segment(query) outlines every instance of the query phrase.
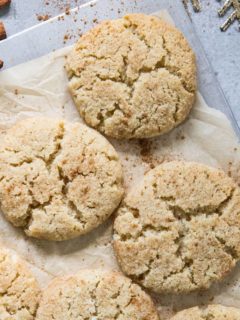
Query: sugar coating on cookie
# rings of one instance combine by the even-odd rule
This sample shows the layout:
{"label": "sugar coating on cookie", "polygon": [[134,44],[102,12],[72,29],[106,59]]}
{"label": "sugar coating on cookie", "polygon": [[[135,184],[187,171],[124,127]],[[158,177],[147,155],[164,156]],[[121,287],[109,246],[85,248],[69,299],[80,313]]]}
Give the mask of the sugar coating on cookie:
{"label": "sugar coating on cookie", "polygon": [[44,292],[37,314],[36,320],[62,319],[67,320],[84,319],[113,320],[118,319],[125,320],[159,320],[158,315],[151,299],[138,285],[132,283],[131,280],[123,276],[119,273],[94,270],[82,271],[73,276],[58,278],[55,279]]}
{"label": "sugar coating on cookie", "polygon": [[206,307],[196,307],[188,309],[182,311],[177,313],[171,320],[209,320],[239,320],[240,318],[240,309],[239,309],[232,307],[227,307],[220,305],[210,305]]}
{"label": "sugar coating on cookie", "polygon": [[117,153],[107,140],[97,132],[81,124],[43,118],[31,118],[18,123],[8,131],[0,147],[0,196],[1,208],[7,219],[15,226],[23,228],[26,234],[33,237],[59,241],[72,238],[87,233],[107,219],[118,205],[123,195],[122,176],[122,170]]}
{"label": "sugar coating on cookie", "polygon": [[0,320],[31,320],[35,319],[36,312],[40,298],[41,294],[39,286],[36,280],[30,271],[27,267],[24,262],[4,248],[0,248]]}
{"label": "sugar coating on cookie", "polygon": [[160,165],[147,173],[141,185],[127,195],[118,211],[114,226],[114,247],[118,261],[124,273],[134,279],[142,285],[158,293],[172,293],[189,292],[194,290],[207,288],[214,282],[223,278],[236,264],[240,256],[240,189],[223,171],[197,163],[175,161]]}
{"label": "sugar coating on cookie", "polygon": [[143,138],[157,136],[169,131],[182,122],[187,116],[193,104],[196,90],[196,72],[195,57],[188,43],[180,31],[159,18],[142,14],[131,14],[118,20],[104,21],[81,37],[67,58],[66,68],[69,79],[69,88],[78,109],[85,122],[108,136],[119,138]]}

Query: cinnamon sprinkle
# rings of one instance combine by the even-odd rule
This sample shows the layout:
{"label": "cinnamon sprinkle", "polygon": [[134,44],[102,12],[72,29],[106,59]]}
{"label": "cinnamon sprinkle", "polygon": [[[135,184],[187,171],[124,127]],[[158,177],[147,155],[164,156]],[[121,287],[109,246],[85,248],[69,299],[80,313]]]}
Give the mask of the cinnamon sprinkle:
{"label": "cinnamon sprinkle", "polygon": [[47,14],[45,15],[37,15],[38,22],[39,21],[46,21],[50,19],[51,17],[51,16]]}

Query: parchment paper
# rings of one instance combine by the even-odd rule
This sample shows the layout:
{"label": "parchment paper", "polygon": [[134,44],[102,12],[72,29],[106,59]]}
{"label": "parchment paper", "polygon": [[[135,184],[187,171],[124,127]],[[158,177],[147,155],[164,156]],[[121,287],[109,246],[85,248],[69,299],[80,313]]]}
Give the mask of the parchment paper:
{"label": "parchment paper", "polygon": [[[198,92],[196,102],[189,118],[181,125],[170,133],[158,138],[142,141],[122,142],[110,139],[120,156],[124,168],[126,192],[138,183],[146,172],[157,164],[174,159],[183,159],[195,161],[222,168],[239,183],[240,179],[240,155],[238,141],[229,122],[224,114],[207,106]],[[72,121],[82,121],[72,101],[67,89],[67,80],[64,69],[65,56],[71,48],[62,49],[33,61],[28,62],[5,71],[0,74],[0,127],[1,133],[17,121],[26,117],[41,116],[47,116],[55,118],[62,118]],[[73,240],[57,243],[37,240],[29,238],[19,229],[12,227],[0,214],[0,242],[26,259],[43,288],[54,276],[73,273],[81,269],[99,268],[118,269],[111,245],[113,216],[106,223],[87,235]],[[210,290],[189,295],[173,296],[154,296],[162,319],[168,319],[169,315],[180,309],[203,303],[221,303],[225,305],[240,307],[240,266],[237,266],[224,282],[214,285]],[[164,12],[159,14],[169,21],[169,16]]]}

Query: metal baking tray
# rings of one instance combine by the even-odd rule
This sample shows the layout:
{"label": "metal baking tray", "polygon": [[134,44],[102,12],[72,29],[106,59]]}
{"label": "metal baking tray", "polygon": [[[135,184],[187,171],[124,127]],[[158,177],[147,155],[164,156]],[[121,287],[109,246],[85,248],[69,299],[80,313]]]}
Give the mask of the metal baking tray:
{"label": "metal baking tray", "polygon": [[98,0],[94,1],[90,1],[78,7],[72,9],[69,14],[55,17],[49,20],[30,28],[11,37],[5,40],[0,43],[0,55],[6,68],[28,61],[46,54],[52,51],[74,43],[79,36],[79,32],[83,33],[89,29],[98,22],[105,19],[112,19],[120,17],[128,13],[137,12],[141,12],[149,14],[165,9],[170,14],[178,28],[183,32],[190,43],[196,54],[198,70],[198,84],[199,90],[208,105],[225,113],[231,122],[236,133],[240,138],[240,129],[229,105],[227,102],[204,52],[199,39],[181,1],[157,0]]}

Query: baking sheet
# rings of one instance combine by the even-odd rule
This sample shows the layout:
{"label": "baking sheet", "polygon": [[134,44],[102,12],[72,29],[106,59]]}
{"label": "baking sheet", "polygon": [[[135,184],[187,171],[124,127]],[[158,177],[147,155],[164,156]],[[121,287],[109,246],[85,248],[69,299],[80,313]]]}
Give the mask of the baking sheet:
{"label": "baking sheet", "polygon": [[[126,192],[135,186],[145,173],[157,164],[175,159],[182,159],[200,162],[213,166],[222,168],[240,184],[240,155],[238,141],[229,121],[224,114],[217,110],[208,107],[198,92],[197,100],[188,120],[170,133],[161,137],[147,140],[140,140],[127,142],[110,139],[120,156],[124,169]],[[15,122],[27,117],[40,116],[47,116],[55,118],[62,118],[72,121],[81,121],[78,113],[67,90],[67,80],[64,68],[65,57],[71,48],[67,47],[33,61],[28,62],[2,72],[0,76],[0,129],[2,133]],[[73,273],[81,269],[99,268],[118,269],[111,244],[112,234],[112,218],[88,235],[72,240],[59,243],[37,240],[29,238],[20,230],[13,227],[0,215],[0,231],[2,244],[18,253],[27,260],[43,287],[55,276],[65,274]],[[211,302],[240,307],[240,266],[238,266],[228,278],[220,284],[214,285],[210,290],[189,295],[173,296],[154,296],[163,320],[177,310],[197,304]],[[161,16],[171,21],[170,17],[165,12],[161,12]]]}

